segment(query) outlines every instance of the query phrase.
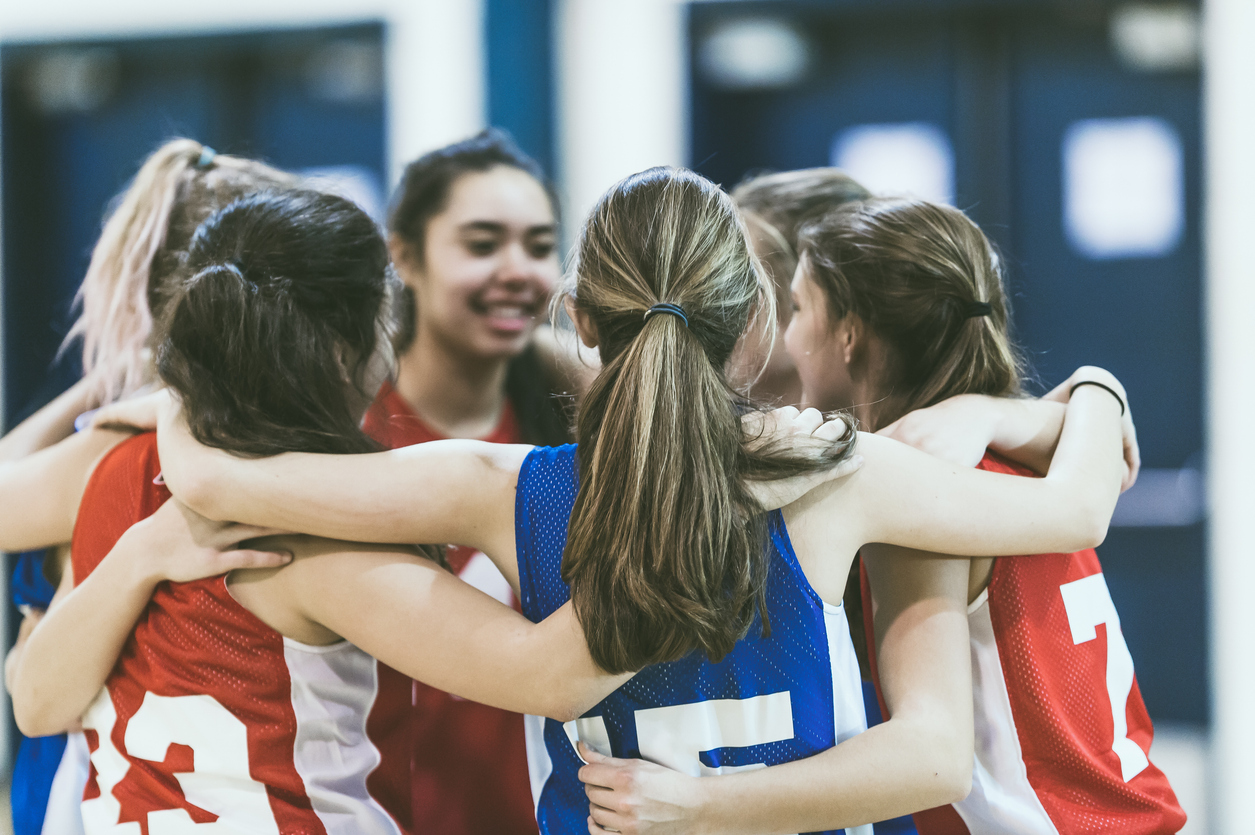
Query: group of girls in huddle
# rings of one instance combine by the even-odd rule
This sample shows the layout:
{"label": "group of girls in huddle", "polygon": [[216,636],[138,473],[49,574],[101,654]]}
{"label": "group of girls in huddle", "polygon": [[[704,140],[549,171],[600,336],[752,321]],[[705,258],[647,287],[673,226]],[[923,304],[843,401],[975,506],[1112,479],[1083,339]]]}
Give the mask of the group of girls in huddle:
{"label": "group of girls in huddle", "polygon": [[[57,600],[12,659],[10,682],[19,727],[34,735],[85,727],[92,761],[81,810],[85,831],[377,832],[474,831],[826,832],[938,806],[938,832],[1175,832],[1185,820],[1162,775],[1145,758],[1151,732],[1132,677],[1119,705],[1110,674],[1121,640],[1092,552],[1137,461],[1131,421],[1118,380],[1085,368],[1044,401],[1022,399],[997,260],[980,232],[957,210],[915,202],[828,198],[833,172],[806,172],[778,185],[800,205],[787,225],[687,170],[653,168],[613,185],[584,224],[560,300],[600,369],[581,368],[569,339],[531,331],[558,278],[554,205],[532,163],[491,133],[415,162],[394,201],[387,242],[360,208],[272,173],[233,194],[192,184],[248,164],[191,147],[169,199],[149,209],[167,223],[117,276],[111,306],[138,324],[127,345],[142,382],[160,380],[168,390],[112,411],[98,426],[3,465],[0,490],[30,509],[3,521],[3,548],[71,545]],[[742,395],[758,354],[788,319],[784,340],[806,405],[855,408],[859,420],[952,458],[949,462],[812,411],[762,412]],[[889,720],[866,731],[858,666],[842,599],[858,551],[865,556],[874,665]],[[1085,653],[1083,684],[1057,675],[1065,649]],[[778,362],[759,383],[788,397],[792,369]],[[527,712],[527,794],[521,794],[523,721],[490,709]],[[1106,648],[1081,641],[1088,622],[1106,625]],[[778,286],[791,280],[792,317],[777,313]],[[134,435],[103,425],[121,419],[159,431]],[[392,374],[394,322],[403,321],[399,368]],[[1047,739],[1041,718],[1068,723]],[[87,324],[116,335],[120,319]],[[575,444],[559,442],[571,413]],[[986,447],[1021,461],[984,460]]]}

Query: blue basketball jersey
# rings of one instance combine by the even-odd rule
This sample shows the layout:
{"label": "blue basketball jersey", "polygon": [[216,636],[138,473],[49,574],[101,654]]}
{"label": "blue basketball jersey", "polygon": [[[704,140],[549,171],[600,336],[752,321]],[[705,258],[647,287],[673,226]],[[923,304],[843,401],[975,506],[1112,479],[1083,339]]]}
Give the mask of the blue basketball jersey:
{"label": "blue basketball jersey", "polygon": [[[800,568],[779,511],[770,518],[770,567],[766,595],[771,634],[764,638],[758,621],[727,657],[715,664],[699,651],[677,661],[649,666],[578,720],[565,724],[528,716],[528,752],[540,831],[548,835],[587,832],[588,801],[576,774],[581,764],[573,744],[578,740],[615,757],[640,757],[692,775],[715,775],[788,762],[816,754],[866,729],[860,677],[843,607],[826,604],[811,587]],[[525,460],[518,478],[515,525],[523,614],[538,622],[569,601],[569,589],[559,576],[568,523],[579,483],[575,445],[535,449]],[[871,835],[871,825],[845,830],[850,835]]]}

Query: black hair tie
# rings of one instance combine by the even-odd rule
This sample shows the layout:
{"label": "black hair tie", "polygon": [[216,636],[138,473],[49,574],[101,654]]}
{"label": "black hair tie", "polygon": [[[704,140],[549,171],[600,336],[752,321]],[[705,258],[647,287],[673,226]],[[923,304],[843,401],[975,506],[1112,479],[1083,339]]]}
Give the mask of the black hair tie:
{"label": "black hair tie", "polygon": [[1069,390],[1069,397],[1080,387],[1089,385],[1098,387],[1108,392],[1116,399],[1120,406],[1121,410],[1121,417],[1125,416],[1126,406],[1124,399],[1112,388],[1100,382],[1092,380],[1084,380],[1073,385]]}
{"label": "black hair tie", "polygon": [[976,318],[990,315],[992,312],[992,307],[989,302],[970,302],[965,308],[964,314],[965,318]]}
{"label": "black hair tie", "polygon": [[687,314],[680,305],[672,303],[660,303],[652,306],[645,311],[643,318],[646,322],[652,315],[659,314],[667,314],[676,316],[681,319],[686,328],[689,324]]}

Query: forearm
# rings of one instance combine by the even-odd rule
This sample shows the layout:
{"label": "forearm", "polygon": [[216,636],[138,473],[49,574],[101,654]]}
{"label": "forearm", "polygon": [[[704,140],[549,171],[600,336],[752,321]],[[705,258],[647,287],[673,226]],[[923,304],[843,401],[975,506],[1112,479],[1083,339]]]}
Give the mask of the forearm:
{"label": "forearm", "polygon": [[1068,404],[1063,429],[1045,481],[1053,486],[1062,501],[1071,501],[1075,515],[1086,522],[1097,545],[1104,537],[1119,494],[1124,471],[1119,423],[1113,419],[1121,410],[1120,402],[1108,392],[1095,386],[1084,386],[1076,391]]}
{"label": "forearm", "polygon": [[1066,404],[1048,400],[990,398],[998,403],[999,418],[995,425],[995,434],[989,445],[990,449],[1041,474],[1047,471],[1054,456],[1063,427],[1066,410]]}
{"label": "forearm", "polygon": [[964,777],[958,773],[951,750],[961,749],[960,741],[948,738],[929,724],[891,720],[813,757],[764,770],[703,779],[697,784],[702,791],[704,832],[755,835],[820,831],[860,825],[954,802],[966,797],[970,779],[970,760]]}
{"label": "forearm", "polygon": [[102,688],[137,621],[145,608],[158,580],[145,574],[128,548],[128,539],[125,534],[113,550],[81,584],[56,601],[31,633],[16,668],[12,686],[13,709],[18,726],[28,737],[60,733],[75,724]]}
{"label": "forearm", "polygon": [[0,438],[0,462],[17,460],[55,444],[74,433],[75,418],[92,407],[87,394],[89,385],[84,381],[80,381]]}
{"label": "forearm", "polygon": [[484,534],[510,528],[512,546],[512,521],[494,526],[486,523],[494,508],[512,510],[514,479],[526,448],[470,441],[440,441],[366,455],[327,455],[294,453],[249,460],[197,444],[180,419],[162,420],[158,436],[165,481],[176,498],[205,517],[348,541],[394,543],[453,542],[491,552],[502,544]]}
{"label": "forearm", "polygon": [[[287,580],[304,615],[407,676],[464,698],[516,712],[537,714],[567,721],[581,715],[631,676],[611,676],[594,665],[570,603],[535,625],[511,609],[427,561],[389,549],[340,551],[341,543],[315,542],[306,556],[301,556],[276,579]],[[336,596],[327,595],[328,587],[339,590]]]}

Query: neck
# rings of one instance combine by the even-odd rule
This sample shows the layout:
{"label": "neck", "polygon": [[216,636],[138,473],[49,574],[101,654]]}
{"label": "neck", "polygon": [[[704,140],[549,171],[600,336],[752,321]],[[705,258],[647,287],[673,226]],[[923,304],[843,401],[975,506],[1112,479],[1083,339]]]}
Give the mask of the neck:
{"label": "neck", "polygon": [[488,360],[461,352],[420,325],[413,344],[400,358],[396,387],[397,391],[422,419],[442,434],[451,438],[481,438],[491,434],[499,422],[506,400],[504,386],[509,359]]}
{"label": "neck", "polygon": [[888,425],[901,416],[904,394],[889,381],[892,376],[891,367],[885,345],[878,339],[869,339],[855,364],[850,367],[855,405],[853,411],[862,428],[868,431],[876,431]]}
{"label": "neck", "polygon": [[762,403],[781,406],[802,404],[802,384],[797,372],[791,367],[779,371],[769,366],[751,388],[750,393],[754,400]]}

